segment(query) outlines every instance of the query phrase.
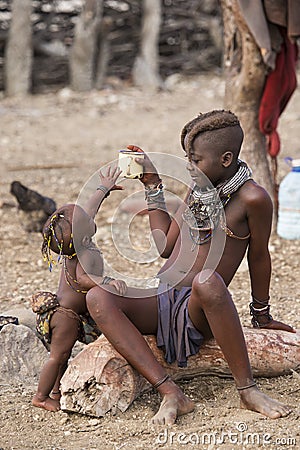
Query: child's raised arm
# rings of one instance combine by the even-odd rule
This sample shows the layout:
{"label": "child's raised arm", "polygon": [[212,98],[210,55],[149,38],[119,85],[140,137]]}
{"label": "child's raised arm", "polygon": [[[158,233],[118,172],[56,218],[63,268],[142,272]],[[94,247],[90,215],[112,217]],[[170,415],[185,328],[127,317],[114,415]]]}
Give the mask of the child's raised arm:
{"label": "child's raised arm", "polygon": [[111,190],[120,190],[124,188],[115,184],[121,172],[121,171],[118,167],[108,166],[105,173],[103,173],[99,170],[100,183],[96,191],[84,206],[84,210],[93,218],[94,218],[98,211],[100,206],[105,198],[108,196]]}

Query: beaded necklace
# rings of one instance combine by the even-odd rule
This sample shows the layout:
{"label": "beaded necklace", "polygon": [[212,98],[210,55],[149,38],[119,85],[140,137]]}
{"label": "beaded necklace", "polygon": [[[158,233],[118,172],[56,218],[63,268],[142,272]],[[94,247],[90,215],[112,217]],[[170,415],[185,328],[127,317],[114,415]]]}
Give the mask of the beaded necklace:
{"label": "beaded necklace", "polygon": [[63,264],[65,280],[69,287],[75,291],[75,292],[85,294],[89,291],[87,290],[76,289],[70,282],[68,278],[70,278],[72,282],[73,282],[78,285],[79,283],[76,279],[72,277],[67,268],[66,261],[66,257],[64,254],[63,260]]}

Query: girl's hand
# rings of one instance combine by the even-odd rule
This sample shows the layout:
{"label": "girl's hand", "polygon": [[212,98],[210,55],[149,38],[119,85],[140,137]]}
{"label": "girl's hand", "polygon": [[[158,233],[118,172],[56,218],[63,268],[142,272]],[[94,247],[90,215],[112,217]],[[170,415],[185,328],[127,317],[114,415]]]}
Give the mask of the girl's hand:
{"label": "girl's hand", "polygon": [[118,185],[115,184],[117,180],[121,173],[121,170],[116,166],[114,167],[111,165],[106,168],[106,173],[102,173],[101,170],[99,171],[100,183],[101,185],[106,187],[109,191],[114,190],[122,190],[123,188],[122,186]]}
{"label": "girl's hand", "polygon": [[271,320],[269,323],[260,325],[260,328],[270,329],[279,330],[296,333],[296,330],[289,325],[286,324],[282,322],[274,320]]}
{"label": "girl's hand", "polygon": [[157,170],[154,165],[150,159],[147,155],[140,147],[132,145],[128,145],[127,148],[128,149],[134,152],[138,152],[143,154],[145,158],[141,158],[135,157],[135,161],[143,166],[143,175],[140,179],[140,180],[145,186],[155,184],[159,184],[161,180],[158,174]]}
{"label": "girl's hand", "polygon": [[117,279],[113,280],[108,283],[109,285],[114,287],[118,293],[119,294],[123,296],[126,292],[127,291],[127,287],[126,283],[122,280],[115,280]]}

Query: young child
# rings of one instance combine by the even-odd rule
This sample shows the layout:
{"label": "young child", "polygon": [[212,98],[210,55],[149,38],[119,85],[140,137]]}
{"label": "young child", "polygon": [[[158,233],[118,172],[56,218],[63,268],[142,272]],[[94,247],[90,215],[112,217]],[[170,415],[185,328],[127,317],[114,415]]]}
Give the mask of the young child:
{"label": "young child", "polygon": [[[193,181],[185,200],[172,219],[169,215],[165,205],[162,181],[151,161],[146,155],[135,160],[144,166],[144,174],[141,180],[145,187],[145,194],[148,205],[150,226],[161,256],[168,259],[159,272],[160,285],[157,290],[132,294],[129,289],[125,300],[96,286],[89,290],[86,298],[87,306],[95,321],[107,338],[138,372],[144,376],[163,397],[159,410],[151,422],[158,424],[173,424],[177,417],[193,410],[194,404],[169,377],[146,344],[142,334],[157,334],[157,346],[164,348],[166,360],[171,363],[176,359],[181,366],[187,365],[187,358],[198,351],[204,339],[215,338],[221,349],[231,370],[241,402],[241,407],[258,412],[270,418],[276,418],[288,415],[291,409],[261,392],[254,381],[241,324],[228,287],[247,251],[252,293],[250,307],[253,327],[294,331],[291,327],[275,320],[270,316],[269,293],[271,265],[268,247],[272,218],[272,202],[267,192],[252,179],[250,169],[238,158],[244,135],[237,117],[229,111],[218,110],[197,116],[183,128],[181,139],[183,149],[188,159],[187,169]],[[132,151],[143,151],[135,146],[127,146]]]}
{"label": "young child", "polygon": [[124,281],[111,278],[103,275],[103,259],[100,251],[93,242],[92,238],[96,231],[96,225],[93,219],[105,197],[109,195],[111,190],[120,189],[115,183],[120,173],[120,169],[108,167],[106,175],[99,172],[101,184],[86,205],[85,210],[78,205],[68,204],[60,208],[51,215],[43,227],[43,237],[42,252],[51,269],[53,261],[51,251],[59,255],[58,259],[62,261],[62,267],[58,289],[56,295],[49,292],[39,292],[32,297],[32,308],[37,314],[37,330],[47,344],[50,344],[50,355],[48,360],[42,368],[37,391],[32,400],[33,405],[54,412],[60,409],[60,393],[59,388],[61,377],[66,369],[68,360],[75,342],[79,340],[87,344],[97,338],[102,333],[88,313],[86,305],[86,294],[91,287],[98,285],[111,285],[120,296],[126,292],[126,285]]}

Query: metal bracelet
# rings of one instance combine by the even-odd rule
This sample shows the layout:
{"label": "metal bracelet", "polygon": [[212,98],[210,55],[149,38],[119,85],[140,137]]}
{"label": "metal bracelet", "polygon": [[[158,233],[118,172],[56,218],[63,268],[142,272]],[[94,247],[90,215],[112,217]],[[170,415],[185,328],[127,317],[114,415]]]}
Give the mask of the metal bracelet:
{"label": "metal bracelet", "polygon": [[113,278],[108,276],[104,276],[102,282],[99,284],[103,285],[107,285],[112,281],[116,279]]}
{"label": "metal bracelet", "polygon": [[[249,304],[250,309],[250,313],[252,317],[251,322],[254,328],[262,328],[273,320],[272,314],[271,316],[270,312],[270,305],[267,305],[267,306],[260,309],[257,309],[253,307],[253,302]],[[268,320],[264,323],[260,323],[259,320],[260,317],[264,317]]]}
{"label": "metal bracelet", "polygon": [[159,181],[155,184],[144,185],[145,190],[157,190],[160,186],[162,189],[163,185],[162,187],[162,181],[159,177]]}
{"label": "metal bracelet", "polygon": [[100,191],[104,192],[106,198],[110,193],[110,190],[105,186],[103,185],[101,185],[97,187],[97,190],[102,190]]}
{"label": "metal bracelet", "polygon": [[256,303],[260,305],[265,306],[267,305],[270,299],[270,297],[269,295],[267,299],[262,301],[257,299],[253,296],[253,294],[251,295],[252,299],[252,303]]}
{"label": "metal bracelet", "polygon": [[260,312],[265,311],[269,309],[270,309],[270,305],[266,305],[265,307],[260,308],[256,308],[253,306],[253,302],[252,304],[251,302],[252,308],[254,311],[259,313]]}
{"label": "metal bracelet", "polygon": [[145,191],[145,195],[146,199],[149,197],[155,197],[159,195],[159,194],[163,192],[163,189],[156,189],[158,190]]}
{"label": "metal bracelet", "polygon": [[159,183],[157,186],[153,187],[145,187],[145,199],[147,199],[149,197],[155,197],[159,195],[159,194],[163,192],[164,185],[163,187],[162,183]]}
{"label": "metal bracelet", "polygon": [[147,196],[146,194],[146,198],[145,198],[147,202],[148,210],[160,209],[164,211],[167,211],[164,195],[163,191],[161,190],[154,196]]}

